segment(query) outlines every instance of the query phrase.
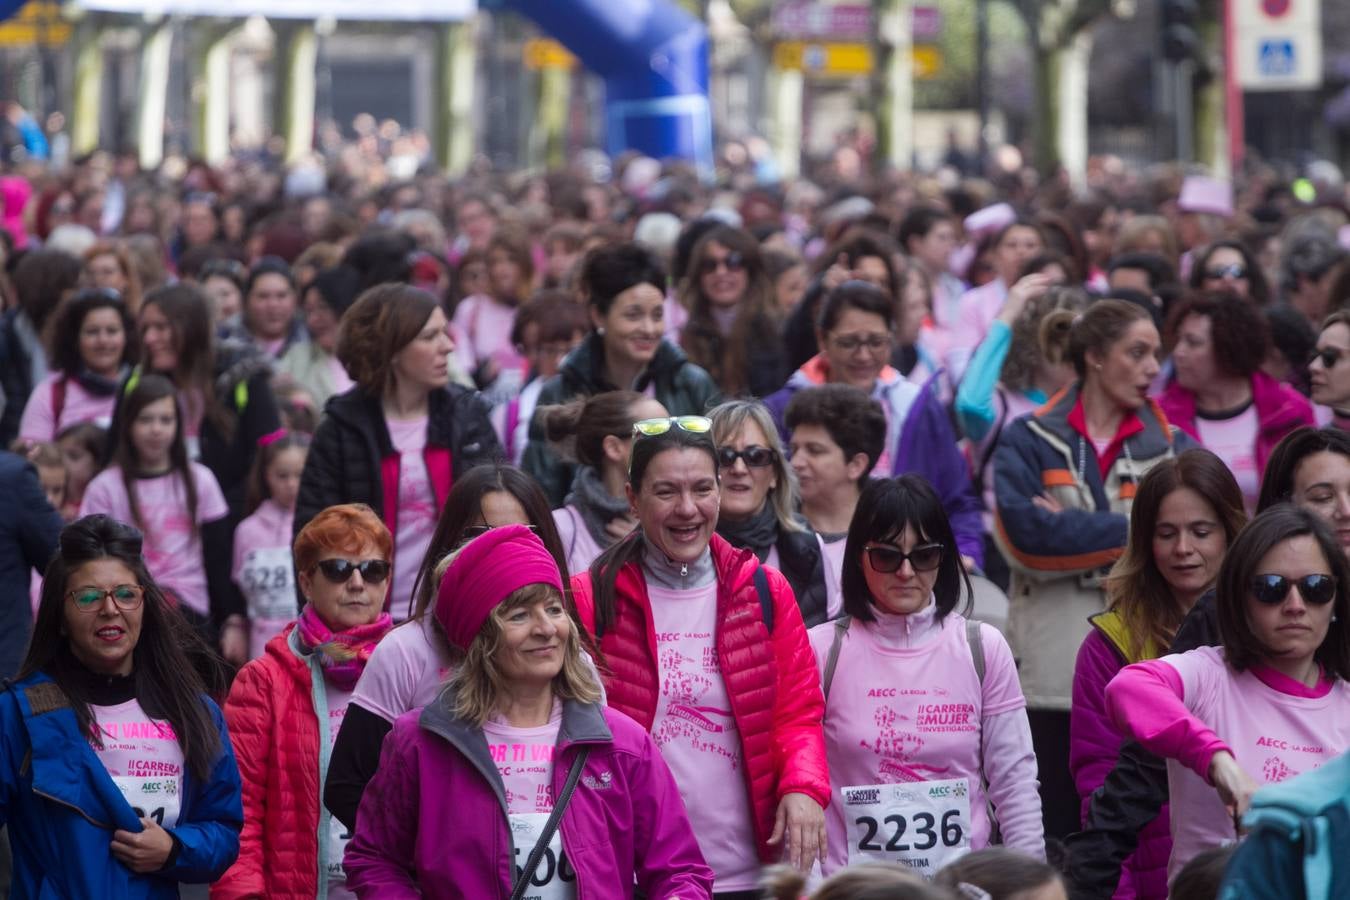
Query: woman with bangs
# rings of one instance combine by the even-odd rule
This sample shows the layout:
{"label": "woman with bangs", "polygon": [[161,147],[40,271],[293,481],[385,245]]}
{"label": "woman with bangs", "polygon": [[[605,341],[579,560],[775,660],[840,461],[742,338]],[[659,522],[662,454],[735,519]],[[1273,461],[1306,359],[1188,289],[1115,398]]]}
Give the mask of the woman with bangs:
{"label": "woman with bangs", "polygon": [[[1093,793],[1102,785],[1119,755],[1121,736],[1109,720],[1104,704],[1105,687],[1124,666],[1165,654],[1187,614],[1212,588],[1227,550],[1246,522],[1241,491],[1225,463],[1208,450],[1193,449],[1157,464],[1142,478],[1131,510],[1129,542],[1105,583],[1110,610],[1090,617],[1093,628],[1079,649],[1074,675],[1069,764],[1086,817]],[[1166,807],[1139,836],[1139,849],[1124,863],[1116,898],[1163,898],[1167,896],[1166,864],[1171,848]]]}
{"label": "woman with bangs", "polygon": [[832,798],[826,814],[829,850],[822,869],[826,875],[850,865],[870,861],[900,863],[929,878],[950,860],[990,844],[996,831],[987,804],[993,804],[1004,845],[1039,859],[1045,856],[1036,763],[1026,709],[1012,654],[1000,633],[955,611],[964,594],[968,611],[972,588],[950,523],[937,494],[922,476],[907,475],[872,481],[863,492],[848,533],[842,576],[845,616],[812,629],[809,636],[824,687],[825,729]]}

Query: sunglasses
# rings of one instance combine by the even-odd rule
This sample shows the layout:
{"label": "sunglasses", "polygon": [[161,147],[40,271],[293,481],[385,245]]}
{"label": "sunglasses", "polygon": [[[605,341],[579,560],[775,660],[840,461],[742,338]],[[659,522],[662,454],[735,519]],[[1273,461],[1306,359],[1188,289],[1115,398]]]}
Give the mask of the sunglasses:
{"label": "sunglasses", "polygon": [[103,608],[106,598],[111,597],[119,609],[128,611],[136,609],[142,604],[144,593],[143,586],[136,584],[124,584],[107,589],[90,586],[81,588],[68,592],[66,596],[74,601],[76,608],[82,612],[96,612]]}
{"label": "sunglasses", "polygon": [[[472,525],[464,528],[461,533],[460,546],[487,533],[493,529],[493,526],[485,525]],[[523,525],[536,535],[539,534],[538,528],[532,524],[525,524]]]}
{"label": "sunglasses", "polygon": [[1315,351],[1309,356],[1308,365],[1319,359],[1325,368],[1329,369],[1334,367],[1344,355],[1343,351],[1335,348],[1325,348]]}
{"label": "sunglasses", "polygon": [[349,581],[353,573],[359,571],[364,581],[373,584],[382,583],[388,577],[391,567],[388,561],[374,559],[357,562],[339,558],[320,560],[316,567],[328,581],[334,584],[344,584]]}
{"label": "sunglasses", "polygon": [[776,452],[771,449],[759,446],[750,446],[739,452],[729,447],[719,448],[717,452],[720,467],[729,469],[740,459],[744,460],[746,466],[750,468],[759,468],[771,466],[777,458]]}
{"label": "sunglasses", "polygon": [[683,416],[645,419],[635,422],[633,426],[633,435],[640,437],[652,437],[662,435],[670,431],[672,427],[694,434],[708,434],[711,429],[711,420],[702,416],[687,415]]}
{"label": "sunglasses", "polygon": [[1241,264],[1230,264],[1230,265],[1206,269],[1203,276],[1208,280],[1221,280],[1225,278],[1230,278],[1235,280],[1247,277],[1247,269]]}
{"label": "sunglasses", "polygon": [[907,560],[915,571],[930,571],[939,567],[943,556],[943,545],[934,543],[917,546],[908,553],[889,545],[873,545],[863,548],[872,569],[879,573],[888,574],[898,571]]}
{"label": "sunglasses", "polygon": [[709,258],[703,260],[701,266],[702,274],[712,274],[724,266],[728,272],[739,272],[745,268],[745,260],[741,253],[733,251],[726,256],[719,259]]}
{"label": "sunglasses", "polygon": [[1307,603],[1320,606],[1332,602],[1335,598],[1337,586],[1333,576],[1322,574],[1310,574],[1298,579],[1291,579],[1281,575],[1265,574],[1253,576],[1251,583],[1251,591],[1256,600],[1262,604],[1274,606],[1283,603],[1289,593],[1291,586],[1297,585],[1301,597]]}

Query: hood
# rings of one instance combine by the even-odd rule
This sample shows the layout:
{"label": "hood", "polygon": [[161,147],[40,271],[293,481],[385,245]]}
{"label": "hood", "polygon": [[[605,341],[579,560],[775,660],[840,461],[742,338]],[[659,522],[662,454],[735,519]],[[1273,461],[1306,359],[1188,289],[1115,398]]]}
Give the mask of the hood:
{"label": "hood", "polygon": [[[787,386],[797,389],[818,386],[829,382],[829,371],[828,362],[823,353],[817,353],[788,378]],[[901,373],[891,365],[885,365],[879,375],[873,392],[875,396],[876,388],[883,388],[904,379]]]}

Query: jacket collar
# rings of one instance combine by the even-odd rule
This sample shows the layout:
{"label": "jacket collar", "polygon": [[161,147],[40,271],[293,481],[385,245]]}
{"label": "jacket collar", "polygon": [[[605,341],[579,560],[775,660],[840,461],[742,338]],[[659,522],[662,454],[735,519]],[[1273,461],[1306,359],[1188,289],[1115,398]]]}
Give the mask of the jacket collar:
{"label": "jacket collar", "polygon": [[[822,385],[828,383],[829,377],[829,367],[827,359],[823,353],[818,353],[797,370],[790,380],[799,387],[805,387]],[[901,372],[889,365],[885,365],[880,372],[873,389],[874,396],[877,388],[893,384],[903,379]]]}
{"label": "jacket collar", "polygon": [[[482,729],[456,716],[453,712],[455,700],[453,688],[447,688],[431,703],[424,708],[418,720],[420,727],[447,740],[475,764],[486,777],[488,771],[500,781],[497,770],[488,752]],[[613,735],[606,722],[600,705],[564,699],[558,741],[559,750],[575,744],[600,744],[613,742]]]}
{"label": "jacket collar", "polygon": [[592,394],[618,389],[644,391],[651,382],[661,383],[674,377],[675,372],[688,361],[684,352],[664,337],[659,341],[653,358],[635,386],[614,386],[607,381],[604,374],[605,355],[602,336],[593,330],[563,361],[560,368],[564,381],[583,393]]}
{"label": "jacket collar", "polygon": [[[1150,397],[1142,408],[1124,419],[1113,441],[1113,447],[1118,454],[1120,444],[1128,438],[1135,459],[1151,459],[1166,452],[1172,446],[1171,429],[1166,417],[1155,401]],[[1074,382],[1057,393],[1032,414],[1037,424],[1057,437],[1067,446],[1075,446],[1080,438],[1089,440],[1082,415],[1080,399],[1080,383]],[[1114,458],[1115,453],[1109,452],[1108,457]]]}

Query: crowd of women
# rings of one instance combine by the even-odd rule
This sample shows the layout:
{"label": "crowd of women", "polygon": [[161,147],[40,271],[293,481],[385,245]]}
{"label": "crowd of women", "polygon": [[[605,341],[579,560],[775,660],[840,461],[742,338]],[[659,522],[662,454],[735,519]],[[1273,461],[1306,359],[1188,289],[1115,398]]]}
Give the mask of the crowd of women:
{"label": "crowd of women", "polygon": [[[1127,184],[1103,184],[1092,198],[997,196],[920,179],[833,199],[757,188],[713,195],[678,171],[602,184],[560,174],[503,191],[419,179],[370,195],[261,196],[246,174],[194,169],[182,194],[134,178],[110,182],[87,162],[35,194],[34,219],[7,232],[0,342],[0,555],[5,623],[0,649],[0,821],[8,827],[12,897],[176,897],[180,883],[209,884],[211,897],[777,897],[1194,898],[1257,896],[1253,883],[1330,897],[1350,876],[1333,863],[1313,880],[1300,815],[1350,830],[1325,811],[1329,780],[1350,742],[1350,260],[1346,202],[1300,207],[1278,184],[1232,187],[1201,175],[1159,185],[1151,207]],[[116,187],[125,212],[117,223],[80,212]],[[52,212],[65,193],[77,198],[68,222]]]}

